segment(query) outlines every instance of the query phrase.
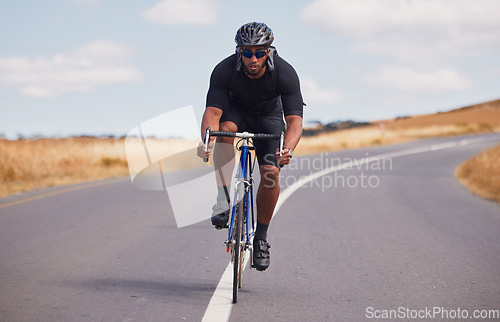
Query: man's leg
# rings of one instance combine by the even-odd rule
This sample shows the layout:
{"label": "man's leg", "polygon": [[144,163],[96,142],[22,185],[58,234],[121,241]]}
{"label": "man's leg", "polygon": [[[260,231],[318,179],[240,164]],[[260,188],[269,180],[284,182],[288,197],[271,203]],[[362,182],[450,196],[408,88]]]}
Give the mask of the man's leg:
{"label": "man's leg", "polygon": [[[214,165],[216,172],[217,186],[229,186],[231,182],[231,176],[234,168],[235,162],[235,153],[233,144],[234,138],[232,137],[217,137],[216,142],[214,149]],[[220,124],[220,131],[226,131],[237,132],[237,126],[232,122],[227,121]]]}
{"label": "man's leg", "polygon": [[274,166],[270,165],[264,165],[260,166],[261,180],[258,190],[256,202],[257,204],[257,221],[268,226],[271,221],[272,217],[279,195],[280,191],[279,176],[280,172],[279,169]]}
{"label": "man's leg", "polygon": [[279,195],[280,190],[279,177],[280,170],[276,167],[271,165],[260,165],[261,180],[257,194],[257,198],[256,202],[257,206],[257,226],[254,238],[254,266],[259,270],[264,270],[270,265],[270,255],[269,250],[270,246],[267,242],[267,230],[272,218],[273,214]]}
{"label": "man's leg", "polygon": [[[213,207],[212,222],[218,228],[226,226],[229,218],[229,206],[230,200],[229,191],[235,162],[234,159],[235,155],[233,143],[234,138],[230,137],[217,137],[213,155],[214,159],[214,164],[216,175],[216,179],[218,192],[216,205]],[[237,126],[232,122],[228,121],[220,124],[219,130],[223,131],[237,131]]]}

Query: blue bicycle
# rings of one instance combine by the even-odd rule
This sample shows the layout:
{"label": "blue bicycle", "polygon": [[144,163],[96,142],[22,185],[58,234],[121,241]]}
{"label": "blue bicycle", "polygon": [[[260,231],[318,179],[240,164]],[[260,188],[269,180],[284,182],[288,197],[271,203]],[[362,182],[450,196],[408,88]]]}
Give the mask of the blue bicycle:
{"label": "blue bicycle", "polygon": [[245,132],[212,131],[208,127],[205,134],[205,146],[208,148],[209,138],[223,136],[241,138],[236,145],[237,150],[240,151],[240,157],[236,183],[234,197],[231,207],[231,214],[228,229],[229,227],[228,237],[225,243],[226,247],[226,251],[231,253],[231,261],[233,265],[233,303],[237,302],[238,289],[242,287],[242,271],[244,267],[244,260],[248,249],[250,253],[250,258],[253,258],[252,253],[252,241],[256,225],[254,213],[253,177],[252,177],[255,166],[256,157],[252,155],[251,151],[254,150],[253,139],[280,140],[280,146],[279,151],[283,150],[284,135],[283,131],[280,135],[268,134],[256,134]]}

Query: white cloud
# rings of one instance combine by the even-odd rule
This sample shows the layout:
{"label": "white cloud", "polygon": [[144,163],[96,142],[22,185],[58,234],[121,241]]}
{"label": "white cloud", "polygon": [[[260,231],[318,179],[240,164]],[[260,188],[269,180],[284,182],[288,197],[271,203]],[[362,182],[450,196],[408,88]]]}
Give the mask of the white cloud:
{"label": "white cloud", "polygon": [[441,69],[424,71],[415,69],[410,67],[400,66],[384,66],[378,69],[376,73],[365,77],[366,81],[375,85],[386,86],[399,90],[412,91],[429,91],[452,90],[461,90],[469,88],[471,84],[469,80],[455,71],[450,69]]}
{"label": "white cloud", "polygon": [[185,0],[181,1],[173,0],[165,0],[140,13],[142,17],[148,21],[153,23],[164,24],[180,24],[203,25],[211,25],[217,22],[219,7],[219,0]]}
{"label": "white cloud", "polygon": [[302,21],[310,25],[338,35],[349,37],[356,40],[353,49],[358,52],[368,52],[404,60],[434,57],[441,60],[449,54],[464,55],[500,50],[500,1],[496,0],[483,0],[479,1],[461,0],[343,0],[317,0],[304,8],[301,14]]}
{"label": "white cloud", "polygon": [[[301,11],[301,19],[304,23],[338,36],[347,38],[350,42],[347,52],[357,54],[360,60],[371,61],[374,65],[372,71],[360,77],[362,81],[375,85],[418,94],[429,92],[470,89],[473,84],[467,75],[474,75],[470,71],[480,65],[476,64],[480,55],[491,57],[500,54],[500,0],[471,1],[467,0],[315,0]],[[377,57],[390,62],[377,67]]]}
{"label": "white cloud", "polygon": [[375,0],[317,0],[304,8],[301,15],[302,20],[310,24],[335,33],[356,37],[362,37],[371,35],[396,28],[405,28],[416,29],[429,26],[438,27],[446,29],[451,28],[469,29],[486,31],[500,26],[499,16],[500,12],[500,4],[498,0],[483,0],[479,1],[461,0]]}
{"label": "white cloud", "polygon": [[500,67],[494,67],[490,69],[489,69],[487,74],[491,76],[500,76]]}
{"label": "white cloud", "polygon": [[130,63],[131,51],[125,46],[109,41],[97,41],[64,53],[58,54],[50,58],[39,57],[31,59],[24,57],[0,57],[0,85],[16,88],[21,94],[34,97],[55,97],[65,92],[82,91],[89,91],[104,85],[139,81],[143,77],[139,70]]}
{"label": "white cloud", "polygon": [[339,91],[335,89],[324,89],[320,88],[316,81],[312,78],[308,77],[301,78],[301,90],[303,94],[303,98],[306,104],[311,103],[319,103],[317,104],[326,103],[334,103],[340,101],[341,95]]}

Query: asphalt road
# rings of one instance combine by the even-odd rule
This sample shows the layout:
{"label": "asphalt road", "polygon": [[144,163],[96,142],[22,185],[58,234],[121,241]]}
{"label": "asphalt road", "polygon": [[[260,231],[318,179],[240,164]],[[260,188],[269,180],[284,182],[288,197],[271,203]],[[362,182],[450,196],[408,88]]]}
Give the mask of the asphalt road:
{"label": "asphalt road", "polygon": [[[391,146],[340,152],[295,159],[295,163],[282,172],[283,193],[297,182],[323,169],[358,159],[391,153],[389,157],[335,171],[308,181],[285,201],[273,220],[269,233],[272,257],[270,268],[265,272],[246,269],[238,303],[231,308],[229,321],[355,321],[390,313],[407,314],[405,321],[417,313],[429,320],[429,310],[447,310],[449,315],[469,313],[469,319],[475,310],[500,310],[500,205],[470,194],[453,176],[454,169],[464,160],[500,142],[500,135],[491,134],[467,137],[441,138]],[[0,199],[0,321],[201,321],[229,260],[223,245],[225,233],[213,229],[208,221],[178,229],[165,193],[136,190],[128,180],[110,180],[91,186],[81,185],[41,190]]]}

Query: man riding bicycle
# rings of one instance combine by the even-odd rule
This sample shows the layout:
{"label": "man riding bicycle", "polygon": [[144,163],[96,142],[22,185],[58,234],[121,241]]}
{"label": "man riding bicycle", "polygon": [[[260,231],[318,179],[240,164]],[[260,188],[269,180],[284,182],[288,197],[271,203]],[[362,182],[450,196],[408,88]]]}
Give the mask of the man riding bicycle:
{"label": "man riding bicycle", "polygon": [[[280,188],[279,179],[280,167],[289,163],[294,150],[302,136],[302,126],[303,104],[299,80],[294,68],[278,55],[275,48],[271,46],[274,39],[272,30],[264,23],[251,22],[242,26],[236,33],[235,41],[237,45],[236,52],[219,63],[212,72],[201,128],[202,140],[208,127],[215,131],[247,131],[256,133],[279,134],[286,129],[283,151],[278,151],[279,142],[255,140],[254,144],[261,177],[256,199],[257,209],[257,223],[253,245],[253,262],[257,270],[265,270],[270,264],[270,246],[267,240],[267,232],[278,199]],[[216,228],[226,227],[229,219],[229,195],[228,188],[234,163],[233,137],[219,137],[214,148],[214,164],[218,174],[217,179],[218,191],[217,202],[213,209],[211,221]],[[197,155],[207,159],[214,144],[212,137],[207,150],[204,143],[200,143]]]}

